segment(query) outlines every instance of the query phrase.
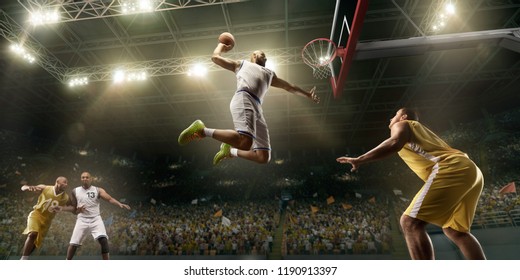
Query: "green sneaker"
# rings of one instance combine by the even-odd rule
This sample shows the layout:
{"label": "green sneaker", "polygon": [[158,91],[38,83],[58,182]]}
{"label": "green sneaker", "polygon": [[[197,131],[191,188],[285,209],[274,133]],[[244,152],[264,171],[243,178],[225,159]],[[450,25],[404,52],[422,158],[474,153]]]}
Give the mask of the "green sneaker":
{"label": "green sneaker", "polygon": [[231,156],[230,150],[231,148],[230,144],[222,143],[220,147],[219,153],[218,151],[214,157],[213,162],[214,165],[220,164],[219,163],[226,158],[230,158]]}
{"label": "green sneaker", "polygon": [[180,134],[178,138],[178,142],[181,146],[185,145],[194,140],[198,140],[204,137],[203,130],[205,127],[204,123],[200,120],[196,120],[187,128]]}

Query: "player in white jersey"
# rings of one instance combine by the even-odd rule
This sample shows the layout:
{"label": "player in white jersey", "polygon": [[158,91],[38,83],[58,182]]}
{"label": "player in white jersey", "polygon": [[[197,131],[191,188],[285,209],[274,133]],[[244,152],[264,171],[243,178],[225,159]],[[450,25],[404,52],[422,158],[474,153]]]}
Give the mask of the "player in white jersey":
{"label": "player in white jersey", "polygon": [[213,163],[217,164],[225,158],[238,157],[260,163],[268,163],[270,159],[270,153],[271,149],[268,130],[261,104],[270,86],[281,88],[291,93],[309,98],[315,103],[319,103],[319,98],[315,93],[315,87],[307,91],[280,78],[271,70],[265,67],[266,57],[264,52],[257,50],[252,53],[250,61],[237,61],[220,56],[229,50],[231,46],[219,43],[215,49],[212,58],[213,62],[225,69],[234,72],[237,78],[237,89],[230,103],[230,108],[235,128],[234,130],[224,129],[215,129],[207,128],[201,120],[196,120],[180,134],[178,141],[180,145],[184,145],[196,139],[211,137],[222,142],[220,150],[213,159]]}
{"label": "player in white jersey", "polygon": [[71,261],[78,247],[81,246],[84,239],[87,234],[91,234],[93,238],[100,243],[102,257],[105,261],[109,259],[109,251],[108,238],[104,224],[100,214],[100,199],[103,199],[122,208],[129,210],[130,206],[122,203],[110,196],[103,188],[97,187],[92,185],[92,179],[91,174],[87,172],[83,172],[81,175],[82,186],[77,187],[71,192],[71,197],[73,208],[77,214],[77,219],[67,251],[67,259]]}

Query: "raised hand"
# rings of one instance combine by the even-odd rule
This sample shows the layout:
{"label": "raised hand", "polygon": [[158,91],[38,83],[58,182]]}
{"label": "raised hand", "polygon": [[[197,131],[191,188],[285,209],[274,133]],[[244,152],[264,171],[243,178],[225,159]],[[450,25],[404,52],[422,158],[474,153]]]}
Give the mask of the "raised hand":
{"label": "raised hand", "polygon": [[310,92],[310,96],[309,97],[313,102],[318,103],[320,102],[320,98],[315,94],[315,91],[316,87],[314,87],[308,92]]}

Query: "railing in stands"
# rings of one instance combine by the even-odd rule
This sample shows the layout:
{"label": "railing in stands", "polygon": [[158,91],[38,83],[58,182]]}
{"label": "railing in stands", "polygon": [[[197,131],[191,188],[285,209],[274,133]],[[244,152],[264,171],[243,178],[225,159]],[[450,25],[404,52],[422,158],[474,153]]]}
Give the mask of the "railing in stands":
{"label": "railing in stands", "polygon": [[520,209],[517,208],[510,211],[509,214],[511,218],[514,225],[515,226],[520,226]]}
{"label": "railing in stands", "polygon": [[472,226],[472,229],[495,228],[501,227],[505,227],[520,226],[520,211],[519,207],[514,209],[508,212],[504,211],[496,211],[483,213],[480,215],[475,216]]}

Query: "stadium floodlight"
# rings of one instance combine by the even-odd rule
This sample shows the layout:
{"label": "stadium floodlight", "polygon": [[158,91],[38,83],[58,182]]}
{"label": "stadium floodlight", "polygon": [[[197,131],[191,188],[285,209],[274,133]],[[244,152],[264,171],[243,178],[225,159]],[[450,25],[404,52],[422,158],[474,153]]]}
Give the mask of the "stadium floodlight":
{"label": "stadium floodlight", "polygon": [[39,25],[55,23],[59,21],[60,20],[60,16],[57,10],[49,11],[51,10],[48,11],[39,11],[31,12],[29,18],[29,22],[33,25]]}
{"label": "stadium floodlight", "polygon": [[124,81],[125,77],[125,72],[122,70],[116,70],[114,73],[114,77],[113,79],[114,83],[122,83]]}
{"label": "stadium floodlight", "polygon": [[441,7],[438,8],[438,14],[432,23],[431,29],[435,32],[439,32],[445,28],[446,28],[448,22],[451,17],[455,16],[456,10],[455,5],[453,4],[451,0],[443,3],[442,3]]}
{"label": "stadium floodlight", "polygon": [[446,12],[451,15],[455,14],[455,6],[454,4],[450,2],[451,3],[447,3],[445,7]]}
{"label": "stadium floodlight", "polygon": [[127,72],[123,70],[119,69],[114,72],[113,79],[114,83],[118,83],[136,81],[142,81],[147,79],[148,77],[146,71],[137,71]]}
{"label": "stadium floodlight", "polygon": [[122,9],[122,13],[125,14],[143,13],[150,12],[154,10],[153,0],[121,0],[120,2]]}
{"label": "stadium floodlight", "polygon": [[187,72],[188,76],[205,77],[208,71],[208,68],[201,64],[196,64],[192,66],[192,68]]}
{"label": "stadium floodlight", "polygon": [[14,53],[30,63],[34,63],[35,59],[35,57],[28,52],[24,47],[18,44],[11,44],[10,48]]}
{"label": "stadium floodlight", "polygon": [[132,72],[127,74],[126,76],[126,80],[129,81],[142,81],[147,79],[147,73],[144,71],[141,71],[137,72]]}
{"label": "stadium floodlight", "polygon": [[73,77],[70,81],[69,79],[69,83],[68,83],[70,87],[82,86],[88,84],[88,77],[78,77],[74,78]]}

